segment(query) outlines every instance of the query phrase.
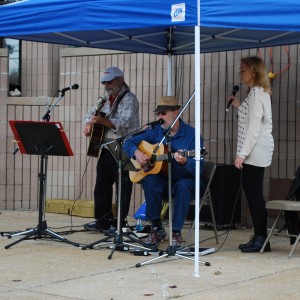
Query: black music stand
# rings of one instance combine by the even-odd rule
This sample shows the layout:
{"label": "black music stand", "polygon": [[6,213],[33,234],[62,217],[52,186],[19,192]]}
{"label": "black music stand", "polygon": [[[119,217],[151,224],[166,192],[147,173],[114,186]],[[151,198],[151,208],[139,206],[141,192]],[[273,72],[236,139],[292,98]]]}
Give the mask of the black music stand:
{"label": "black music stand", "polygon": [[[110,243],[114,245],[108,259],[111,259],[113,254],[116,250],[121,251],[129,251],[130,246],[131,247],[153,252],[157,252],[158,250],[156,246],[152,247],[142,242],[137,238],[133,237],[128,233],[124,233],[121,226],[122,215],[121,210],[121,189],[122,187],[121,182],[122,170],[136,170],[126,153],[122,150],[123,138],[120,138],[110,142],[104,144],[100,147],[107,146],[109,150],[118,163],[118,182],[117,205],[117,231],[113,234],[106,237],[90,244],[82,247],[82,250],[91,249],[97,245],[101,246],[102,243],[106,248]],[[124,237],[133,242],[138,244],[132,244],[124,241]]]}
{"label": "black music stand", "polygon": [[47,167],[48,155],[57,156],[73,156],[73,154],[61,123],[59,122],[47,122],[39,121],[41,122],[25,121],[8,121],[11,127],[21,153],[23,154],[38,155],[40,156],[40,169],[38,174],[39,180],[39,207],[38,224],[35,228],[27,229],[24,231],[17,232],[6,236],[9,238],[21,235],[25,236],[10,244],[5,246],[5,250],[16,244],[31,237],[35,239],[40,239],[44,236],[48,236],[78,247],[81,244],[70,241],[49,229],[48,229],[44,214],[44,210],[46,197],[46,189]]}

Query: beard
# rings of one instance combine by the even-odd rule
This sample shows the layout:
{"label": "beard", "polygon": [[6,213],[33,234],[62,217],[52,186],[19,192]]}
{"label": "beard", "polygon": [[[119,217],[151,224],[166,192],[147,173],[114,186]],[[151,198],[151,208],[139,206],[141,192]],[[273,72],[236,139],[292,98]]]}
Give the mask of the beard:
{"label": "beard", "polygon": [[167,130],[169,127],[170,126],[166,124],[166,122],[162,123],[164,124],[161,124],[162,129]]}
{"label": "beard", "polygon": [[115,87],[111,88],[105,88],[105,92],[106,92],[108,96],[115,95],[116,95],[120,92],[120,88],[118,87]]}

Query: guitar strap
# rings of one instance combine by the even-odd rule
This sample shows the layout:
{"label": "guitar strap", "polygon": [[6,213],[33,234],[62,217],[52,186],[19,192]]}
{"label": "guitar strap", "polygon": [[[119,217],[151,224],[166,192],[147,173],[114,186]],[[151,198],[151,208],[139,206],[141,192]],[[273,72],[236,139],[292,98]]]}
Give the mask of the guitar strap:
{"label": "guitar strap", "polygon": [[[101,152],[98,146],[97,150],[95,150],[96,146],[102,143],[105,132],[104,134],[105,127],[103,125],[99,126],[103,129],[100,130],[98,127],[97,133],[99,136],[94,135],[94,133],[92,133],[88,149],[88,156],[96,157],[100,157],[101,153]],[[109,118],[116,110],[119,104],[122,99],[129,91],[130,90],[126,90],[119,96],[118,96],[111,111],[105,117],[105,118]],[[93,126],[93,132],[94,130],[95,126],[94,128]]]}
{"label": "guitar strap", "polygon": [[117,98],[116,102],[115,102],[113,107],[109,114],[105,117],[108,118],[113,115],[113,114],[117,109],[119,104],[123,98],[129,91],[130,90],[126,90],[118,97]]}
{"label": "guitar strap", "polygon": [[[129,91],[130,90],[125,90],[121,95],[117,97],[116,102],[115,100],[112,110],[109,112],[110,113],[106,115],[106,118],[110,119],[108,118],[113,115],[117,109],[119,104],[123,98]],[[111,139],[105,139],[105,142],[107,142]],[[109,150],[111,152],[108,146],[104,147]]]}

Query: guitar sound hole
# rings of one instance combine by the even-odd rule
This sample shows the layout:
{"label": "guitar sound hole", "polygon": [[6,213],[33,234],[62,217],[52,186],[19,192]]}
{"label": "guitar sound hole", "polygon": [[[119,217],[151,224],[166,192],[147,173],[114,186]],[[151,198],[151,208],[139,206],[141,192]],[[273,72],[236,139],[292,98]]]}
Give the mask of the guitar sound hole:
{"label": "guitar sound hole", "polygon": [[153,168],[153,166],[151,166],[147,164],[147,165],[144,166],[143,169],[144,172],[148,172],[152,170]]}

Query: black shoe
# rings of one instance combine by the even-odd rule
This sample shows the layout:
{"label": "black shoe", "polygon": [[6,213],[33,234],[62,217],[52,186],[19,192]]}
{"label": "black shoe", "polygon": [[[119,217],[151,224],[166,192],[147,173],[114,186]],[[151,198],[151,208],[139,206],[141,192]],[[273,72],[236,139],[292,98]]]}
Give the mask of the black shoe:
{"label": "black shoe", "polygon": [[111,236],[115,234],[117,230],[118,229],[114,226],[111,226],[111,227],[105,230],[102,230],[101,232],[108,236]]}
{"label": "black shoe", "polygon": [[93,222],[89,223],[88,223],[84,225],[84,229],[88,230],[89,231],[98,231],[103,232],[105,230],[109,229],[111,225],[109,222],[108,222],[104,224],[104,223],[102,224],[96,221]]}
{"label": "black shoe", "polygon": [[[261,249],[264,244],[267,237],[268,236],[262,235],[255,235],[253,239],[252,237],[252,243],[247,246],[245,246],[240,250],[244,253],[251,253],[260,252]],[[264,250],[264,252],[269,252],[271,251],[270,244],[269,242],[268,242]]]}
{"label": "black shoe", "polygon": [[[107,229],[100,231],[103,233],[108,236],[114,235],[117,231],[117,220],[113,219],[111,223],[111,226]],[[127,223],[125,220],[122,222],[121,229],[122,231],[122,228],[127,227]]]}
{"label": "black shoe", "polygon": [[252,235],[248,243],[242,244],[241,244],[237,247],[241,250],[245,247],[246,247],[250,246],[253,242],[255,238],[255,235]]}

